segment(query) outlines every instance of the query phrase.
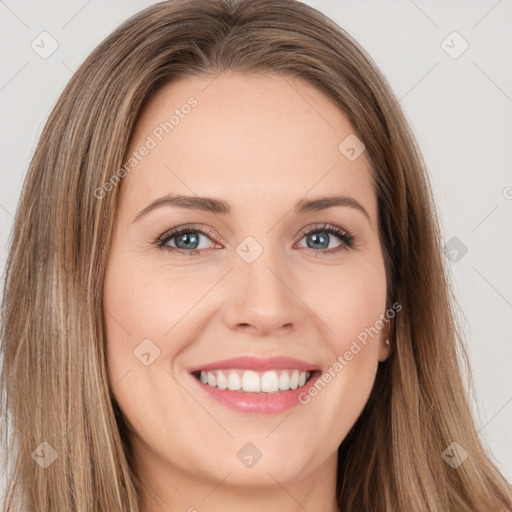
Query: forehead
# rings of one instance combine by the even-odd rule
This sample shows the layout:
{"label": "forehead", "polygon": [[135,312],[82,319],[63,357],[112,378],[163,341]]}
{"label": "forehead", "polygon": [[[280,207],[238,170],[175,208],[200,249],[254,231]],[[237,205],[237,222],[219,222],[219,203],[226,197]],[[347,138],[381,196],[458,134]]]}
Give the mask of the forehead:
{"label": "forehead", "polygon": [[[355,196],[365,207],[373,218],[376,214],[376,205],[369,166],[364,153],[352,162],[339,151],[339,144],[355,132],[345,114],[322,92],[302,80],[276,75],[243,75],[224,73],[181,80],[164,86],[148,102],[139,119],[129,147],[127,159],[136,152],[145,154],[122,181],[123,202],[130,204],[130,209],[143,207],[146,202],[168,193],[208,196],[228,199],[234,210],[262,206],[262,201],[283,207],[307,195],[347,194]],[[151,149],[141,151],[144,146]]]}

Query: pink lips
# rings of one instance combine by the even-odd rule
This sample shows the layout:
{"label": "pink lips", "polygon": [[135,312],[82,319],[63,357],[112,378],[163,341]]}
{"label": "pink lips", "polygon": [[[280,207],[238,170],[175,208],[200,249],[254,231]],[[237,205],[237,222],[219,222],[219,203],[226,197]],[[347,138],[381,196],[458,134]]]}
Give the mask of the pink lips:
{"label": "pink lips", "polygon": [[316,371],[318,367],[294,358],[281,356],[262,359],[249,356],[244,356],[235,358],[227,359],[195,367],[189,369],[190,373],[202,370],[239,369],[245,369],[257,371],[262,371],[276,369],[296,369],[304,371]]}
{"label": "pink lips", "polygon": [[195,377],[193,377],[198,386],[211,398],[224,405],[240,412],[258,414],[274,414],[282,412],[300,404],[299,395],[307,390],[321,375],[318,367],[297,359],[288,357],[273,357],[264,359],[247,356],[222,360],[188,369],[191,374],[201,371],[228,369],[244,369],[256,371],[287,369],[295,369],[312,372],[311,377],[304,386],[274,393],[254,393],[228,390],[223,390],[204,384]]}

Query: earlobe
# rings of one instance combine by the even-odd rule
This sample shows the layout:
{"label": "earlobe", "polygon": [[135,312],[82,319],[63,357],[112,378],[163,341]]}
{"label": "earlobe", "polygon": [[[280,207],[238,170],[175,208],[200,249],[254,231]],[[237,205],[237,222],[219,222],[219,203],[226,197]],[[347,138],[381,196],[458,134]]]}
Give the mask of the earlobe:
{"label": "earlobe", "polygon": [[380,363],[381,362],[385,361],[389,356],[390,350],[390,340],[387,338],[382,337],[380,341],[378,358]]}
{"label": "earlobe", "polygon": [[378,356],[379,362],[383,362],[389,357],[390,351],[390,342],[391,344],[390,338],[391,338],[390,334],[391,328],[390,330],[390,325],[386,325],[381,334],[379,342],[379,351]]}

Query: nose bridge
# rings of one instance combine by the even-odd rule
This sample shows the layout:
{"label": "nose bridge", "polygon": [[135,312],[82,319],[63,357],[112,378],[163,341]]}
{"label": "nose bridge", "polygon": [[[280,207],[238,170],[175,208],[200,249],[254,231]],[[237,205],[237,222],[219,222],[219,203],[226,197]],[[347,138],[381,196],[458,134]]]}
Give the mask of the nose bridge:
{"label": "nose bridge", "polygon": [[[237,255],[235,259],[234,269],[235,289],[234,300],[227,319],[233,328],[236,325],[250,325],[259,330],[268,332],[283,326],[290,326],[296,324],[299,316],[300,303],[291,290],[293,286],[291,273],[287,269],[282,250],[278,244],[260,243],[252,237],[247,237],[236,249]],[[266,237],[265,242],[268,242],[270,237]]]}

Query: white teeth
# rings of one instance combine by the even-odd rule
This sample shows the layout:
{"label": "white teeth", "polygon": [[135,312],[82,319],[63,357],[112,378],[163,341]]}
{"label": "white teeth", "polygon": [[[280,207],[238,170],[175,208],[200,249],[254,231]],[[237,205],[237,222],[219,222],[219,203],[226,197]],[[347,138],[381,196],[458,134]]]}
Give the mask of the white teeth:
{"label": "white teeth", "polygon": [[224,390],[240,391],[254,393],[274,393],[280,391],[286,391],[290,389],[296,389],[304,385],[310,376],[310,372],[302,371],[296,370],[273,370],[262,372],[258,372],[251,370],[221,370],[201,371],[199,377],[200,381],[204,384]]}
{"label": "white teeth", "polygon": [[261,384],[261,380],[257,373],[253,371],[248,370],[243,373],[242,379],[242,389],[246,392],[260,392]]}
{"label": "white teeth", "polygon": [[242,387],[242,381],[240,376],[236,373],[230,373],[228,376],[228,389],[231,390],[240,390]]}
{"label": "white teeth", "polygon": [[285,372],[282,372],[279,378],[279,386],[280,390],[289,390],[290,388],[290,377],[288,373],[288,372],[283,371]]}
{"label": "white teeth", "polygon": [[213,386],[211,387],[216,387],[217,383],[216,377],[214,373],[210,372],[207,372],[207,377],[208,385]]}
{"label": "white teeth", "polygon": [[290,387],[291,389],[295,389],[298,387],[299,379],[299,372],[296,370],[294,370],[291,376],[290,381]]}
{"label": "white teeth", "polygon": [[222,390],[227,389],[228,385],[228,380],[226,376],[221,372],[219,372],[221,371],[217,372],[217,387]]}
{"label": "white teeth", "polygon": [[279,389],[279,378],[276,371],[266,371],[261,378],[261,391],[266,392],[277,392]]}

